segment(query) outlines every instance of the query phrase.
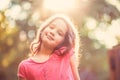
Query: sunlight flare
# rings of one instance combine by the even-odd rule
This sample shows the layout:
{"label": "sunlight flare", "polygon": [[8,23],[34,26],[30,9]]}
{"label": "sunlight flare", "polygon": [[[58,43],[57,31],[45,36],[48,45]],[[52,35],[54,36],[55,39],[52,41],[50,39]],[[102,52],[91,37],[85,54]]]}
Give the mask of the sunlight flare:
{"label": "sunlight flare", "polygon": [[62,11],[66,10],[73,9],[76,7],[77,3],[77,1],[75,0],[44,0],[43,7],[44,5],[44,8],[55,11]]}

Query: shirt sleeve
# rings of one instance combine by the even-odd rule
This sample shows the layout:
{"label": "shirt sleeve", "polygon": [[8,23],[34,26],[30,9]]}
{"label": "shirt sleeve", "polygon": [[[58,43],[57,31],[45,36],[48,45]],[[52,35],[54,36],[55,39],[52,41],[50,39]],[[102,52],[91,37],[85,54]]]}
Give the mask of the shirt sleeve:
{"label": "shirt sleeve", "polygon": [[18,69],[17,76],[19,77],[26,78],[26,74],[24,61],[23,61],[19,64]]}

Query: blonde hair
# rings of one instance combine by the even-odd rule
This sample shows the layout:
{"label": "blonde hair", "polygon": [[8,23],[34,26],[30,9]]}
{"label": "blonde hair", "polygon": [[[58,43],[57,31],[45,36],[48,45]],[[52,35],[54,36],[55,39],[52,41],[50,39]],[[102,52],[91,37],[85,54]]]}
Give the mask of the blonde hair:
{"label": "blonde hair", "polygon": [[65,39],[69,40],[68,41],[64,40],[64,43],[60,46],[57,48],[55,49],[61,48],[59,47],[63,46],[63,44],[67,46],[69,48],[64,52],[71,50],[69,49],[74,48],[76,55],[78,55],[79,45],[79,38],[77,28],[76,30],[75,26],[68,16],[67,16],[63,14],[57,14],[49,18],[42,24],[41,25],[37,32],[36,38],[34,39],[30,46],[30,49],[32,53],[32,55],[36,54],[40,49],[41,43],[42,42],[41,39],[41,34],[44,29],[52,22],[57,19],[61,19],[66,23],[68,28],[67,35],[66,37],[65,35]]}

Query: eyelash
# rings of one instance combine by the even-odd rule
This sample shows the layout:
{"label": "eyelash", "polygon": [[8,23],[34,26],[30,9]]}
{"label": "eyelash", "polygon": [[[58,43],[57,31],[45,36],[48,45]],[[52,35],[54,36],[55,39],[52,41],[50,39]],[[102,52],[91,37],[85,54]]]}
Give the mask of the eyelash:
{"label": "eyelash", "polygon": [[61,36],[63,36],[63,34],[59,32],[57,33]]}

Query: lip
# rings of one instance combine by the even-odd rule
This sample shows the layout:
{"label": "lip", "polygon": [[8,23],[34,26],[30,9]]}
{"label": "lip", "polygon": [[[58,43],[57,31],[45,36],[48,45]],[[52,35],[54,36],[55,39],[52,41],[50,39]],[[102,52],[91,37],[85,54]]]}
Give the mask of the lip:
{"label": "lip", "polygon": [[50,35],[46,34],[48,35],[46,35],[49,40],[54,40],[54,38]]}

